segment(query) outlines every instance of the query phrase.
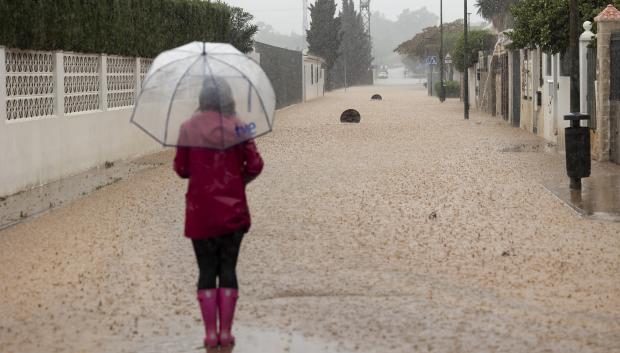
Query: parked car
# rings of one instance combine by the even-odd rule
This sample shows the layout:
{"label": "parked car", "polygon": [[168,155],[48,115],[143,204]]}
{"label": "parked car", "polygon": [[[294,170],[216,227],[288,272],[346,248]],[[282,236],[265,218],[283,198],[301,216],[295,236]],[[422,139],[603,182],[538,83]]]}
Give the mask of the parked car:
{"label": "parked car", "polygon": [[388,73],[386,71],[382,71],[378,73],[378,78],[381,79],[387,79],[388,77]]}

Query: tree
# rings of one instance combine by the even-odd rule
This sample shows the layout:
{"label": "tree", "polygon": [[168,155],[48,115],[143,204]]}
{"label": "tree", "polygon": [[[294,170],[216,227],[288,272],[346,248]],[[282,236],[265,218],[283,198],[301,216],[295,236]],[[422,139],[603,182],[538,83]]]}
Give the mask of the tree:
{"label": "tree", "polygon": [[362,19],[361,14],[355,10],[353,0],[343,0],[343,7],[339,16],[341,25],[341,35],[342,41],[339,49],[340,55],[333,71],[334,75],[334,83],[338,86],[343,86],[345,82],[344,72],[346,71],[346,80],[348,85],[355,85],[368,83],[369,71],[372,62],[371,43],[368,34],[365,30]]}
{"label": "tree", "polygon": [[425,28],[433,25],[437,23],[439,19],[437,15],[433,14],[424,7],[414,11],[407,9],[403,10],[395,21],[388,18],[383,14],[379,12],[373,12],[371,30],[372,34],[373,52],[375,58],[374,62],[378,65],[385,65],[396,64],[400,62],[399,55],[394,52],[394,48],[400,43],[412,37],[417,33],[421,32]]}
{"label": "tree", "polygon": [[[471,67],[478,62],[478,51],[485,51],[493,49],[494,44],[497,40],[497,36],[486,30],[471,30],[468,34],[468,67]],[[452,54],[452,58],[454,66],[459,72],[465,72],[464,57],[464,36],[462,32],[454,47]]]}
{"label": "tree", "polygon": [[477,0],[476,5],[478,9],[477,13],[482,17],[492,22],[495,28],[499,31],[503,31],[507,26],[511,26],[513,21],[512,16],[509,8],[520,0]]}
{"label": "tree", "polygon": [[340,46],[341,39],[340,32],[340,20],[335,17],[336,11],[336,5],[334,0],[318,0],[313,4],[309,6],[311,19],[310,28],[305,35],[307,35],[308,49],[310,53],[322,57],[326,62],[326,70],[332,69],[337,59],[339,54],[338,50]]}
{"label": "tree", "polygon": [[[511,46],[515,48],[540,48],[547,53],[565,53],[569,45],[569,0],[521,0],[511,8],[515,23],[512,32],[507,34],[513,42]],[[610,0],[581,0],[579,6],[581,22],[592,21],[595,16],[602,11]],[[614,0],[616,6],[620,6],[620,0]]]}
{"label": "tree", "polygon": [[242,52],[247,53],[253,51],[253,38],[259,28],[255,25],[251,24],[251,22],[254,17],[249,13],[238,7],[230,7],[231,14],[230,21],[230,38],[229,42]]}
{"label": "tree", "polygon": [[[440,40],[440,28],[437,26],[424,28],[422,32],[417,34],[411,39],[400,44],[394,51],[402,55],[406,55],[413,59],[423,60],[429,56],[436,56],[439,54]],[[456,42],[463,30],[463,20],[457,20],[450,23],[444,24],[444,53],[451,53]]]}

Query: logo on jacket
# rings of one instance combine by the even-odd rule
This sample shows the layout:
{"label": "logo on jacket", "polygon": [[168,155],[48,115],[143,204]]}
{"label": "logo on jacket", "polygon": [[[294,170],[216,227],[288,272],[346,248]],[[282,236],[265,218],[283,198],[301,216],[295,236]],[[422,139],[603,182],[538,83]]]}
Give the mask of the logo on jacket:
{"label": "logo on jacket", "polygon": [[255,134],[257,126],[253,121],[252,123],[244,125],[237,125],[235,128],[236,135],[239,137],[247,136],[251,136]]}

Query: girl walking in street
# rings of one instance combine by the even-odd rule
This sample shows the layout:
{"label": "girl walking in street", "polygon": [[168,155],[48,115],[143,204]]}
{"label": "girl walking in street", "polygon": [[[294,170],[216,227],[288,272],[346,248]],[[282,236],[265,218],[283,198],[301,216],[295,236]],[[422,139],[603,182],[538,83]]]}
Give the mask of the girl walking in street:
{"label": "girl walking in street", "polygon": [[178,145],[174,162],[174,169],[181,178],[189,179],[186,203],[185,236],[191,238],[199,269],[197,297],[203,318],[206,336],[204,340],[205,348],[234,345],[234,337],[231,332],[238,293],[236,266],[243,235],[250,229],[251,221],[245,190],[246,185],[262,172],[263,162],[253,140],[245,140],[226,150],[192,147],[188,146],[216,146],[222,141],[243,141],[239,126],[243,126],[236,117],[234,97],[230,87],[224,79],[211,76],[204,80],[199,98],[199,110],[181,126]]}

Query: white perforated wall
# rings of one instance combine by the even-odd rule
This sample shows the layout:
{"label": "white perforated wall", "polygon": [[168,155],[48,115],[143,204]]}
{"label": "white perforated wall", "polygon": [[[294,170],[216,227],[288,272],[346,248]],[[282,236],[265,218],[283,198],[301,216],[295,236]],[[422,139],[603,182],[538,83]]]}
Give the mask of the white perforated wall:
{"label": "white perforated wall", "polygon": [[54,55],[51,53],[30,51],[8,50],[5,55],[6,83],[6,114],[7,120],[12,121],[31,118],[44,117],[54,116],[54,96],[55,92],[54,75]]}
{"label": "white perforated wall", "polygon": [[63,62],[64,76],[64,113],[67,114],[96,111],[100,109],[99,95],[100,87],[100,71],[101,57],[96,55],[65,54]]}
{"label": "white perforated wall", "polygon": [[134,58],[109,56],[111,57],[107,57],[107,99],[109,108],[118,108],[129,107],[134,105],[136,89],[136,59]]}

